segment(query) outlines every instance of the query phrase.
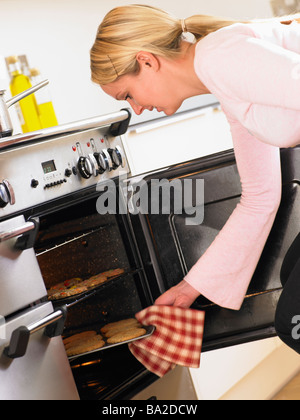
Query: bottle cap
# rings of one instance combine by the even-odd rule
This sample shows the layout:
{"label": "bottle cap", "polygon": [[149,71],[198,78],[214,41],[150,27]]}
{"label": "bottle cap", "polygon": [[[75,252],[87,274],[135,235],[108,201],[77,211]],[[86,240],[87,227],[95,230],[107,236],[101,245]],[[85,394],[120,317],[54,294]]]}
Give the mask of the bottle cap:
{"label": "bottle cap", "polygon": [[6,58],[7,63],[10,64],[14,64],[18,62],[18,58],[15,54],[15,56],[10,56]]}
{"label": "bottle cap", "polygon": [[36,68],[31,68],[30,71],[30,75],[32,76],[36,76],[40,75],[40,71]]}

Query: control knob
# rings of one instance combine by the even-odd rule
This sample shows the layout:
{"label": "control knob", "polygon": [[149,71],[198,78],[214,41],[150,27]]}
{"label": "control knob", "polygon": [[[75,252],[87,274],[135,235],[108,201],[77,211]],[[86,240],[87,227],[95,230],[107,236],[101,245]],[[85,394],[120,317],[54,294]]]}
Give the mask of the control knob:
{"label": "control knob", "polygon": [[81,156],[78,161],[78,169],[80,174],[83,178],[88,179],[92,176],[93,172],[93,168],[90,159],[87,157]]}
{"label": "control knob", "polygon": [[8,204],[14,205],[15,203],[15,198],[14,191],[11,185],[7,180],[3,180],[1,184],[0,182],[0,207],[3,208]]}
{"label": "control knob", "polygon": [[37,188],[39,184],[39,181],[35,179],[32,179],[31,182],[31,187],[33,188]]}
{"label": "control knob", "polygon": [[71,169],[70,168],[66,168],[68,169],[65,169],[65,175],[66,177],[70,177],[72,174],[73,173]]}
{"label": "control knob", "polygon": [[107,150],[105,149],[104,148],[101,152],[97,152],[93,155],[97,162],[98,166],[99,173],[102,174],[106,171],[109,170],[107,171],[111,170],[112,164],[111,157]]}
{"label": "control knob", "polygon": [[111,157],[112,161],[112,169],[116,169],[120,166],[123,167],[125,166],[125,162],[121,148],[118,146],[116,146],[115,149],[108,149],[108,151]]}
{"label": "control knob", "polygon": [[89,154],[89,160],[91,164],[92,168],[92,173],[95,177],[99,175],[98,165],[97,161],[94,156],[93,154]]}

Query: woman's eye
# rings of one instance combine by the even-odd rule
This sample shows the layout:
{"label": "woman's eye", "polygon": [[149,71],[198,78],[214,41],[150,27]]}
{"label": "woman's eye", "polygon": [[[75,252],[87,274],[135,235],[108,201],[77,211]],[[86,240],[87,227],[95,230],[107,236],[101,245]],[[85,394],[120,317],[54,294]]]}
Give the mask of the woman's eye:
{"label": "woman's eye", "polygon": [[132,99],[132,97],[128,94],[127,96],[126,94],[125,100]]}

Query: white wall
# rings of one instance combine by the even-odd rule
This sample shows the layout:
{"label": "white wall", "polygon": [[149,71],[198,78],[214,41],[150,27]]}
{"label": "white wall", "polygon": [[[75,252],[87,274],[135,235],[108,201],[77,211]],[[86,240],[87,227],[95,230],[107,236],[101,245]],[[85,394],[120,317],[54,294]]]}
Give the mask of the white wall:
{"label": "white wall", "polygon": [[206,107],[200,110],[194,110],[184,116],[180,115],[179,122],[176,115],[174,118],[164,118],[163,120],[146,123],[143,126],[137,125],[130,127],[124,143],[127,158],[132,175],[140,174],[198,158],[233,148],[231,132],[227,119],[217,103],[217,106]]}
{"label": "white wall", "polygon": [[125,105],[108,97],[95,85],[90,81],[89,60],[89,51],[93,43],[97,28],[106,13],[113,7],[130,3],[145,3],[163,8],[181,18],[198,13],[222,15],[237,18],[249,18],[271,16],[271,9],[268,0],[187,0],[183,2],[171,0],[148,0],[142,1],[118,0],[0,0],[0,13],[1,17],[0,34],[1,43],[0,56],[17,55],[24,54],[28,56],[30,66],[39,68],[44,76],[50,79],[50,88],[55,109],[60,123],[73,121],[117,110]]}

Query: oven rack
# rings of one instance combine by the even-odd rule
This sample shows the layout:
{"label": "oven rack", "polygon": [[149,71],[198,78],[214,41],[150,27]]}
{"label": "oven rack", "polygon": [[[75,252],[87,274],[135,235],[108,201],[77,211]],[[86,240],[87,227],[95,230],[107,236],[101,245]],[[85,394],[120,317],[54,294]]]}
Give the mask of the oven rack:
{"label": "oven rack", "polygon": [[128,271],[116,276],[112,277],[104,283],[101,284],[87,291],[85,291],[77,295],[55,300],[50,300],[55,308],[65,305],[68,308],[72,307],[77,304],[92,297],[101,292],[107,287],[108,287],[115,283],[128,277],[139,273],[143,271],[142,267],[132,270]]}
{"label": "oven rack", "polygon": [[48,253],[52,251],[56,251],[59,248],[69,244],[76,241],[81,240],[91,235],[101,231],[108,228],[112,225],[110,224],[106,224],[101,226],[83,233],[75,236],[70,239],[64,241],[54,245],[55,246],[48,247],[36,252],[36,256],[38,257],[44,254]]}

